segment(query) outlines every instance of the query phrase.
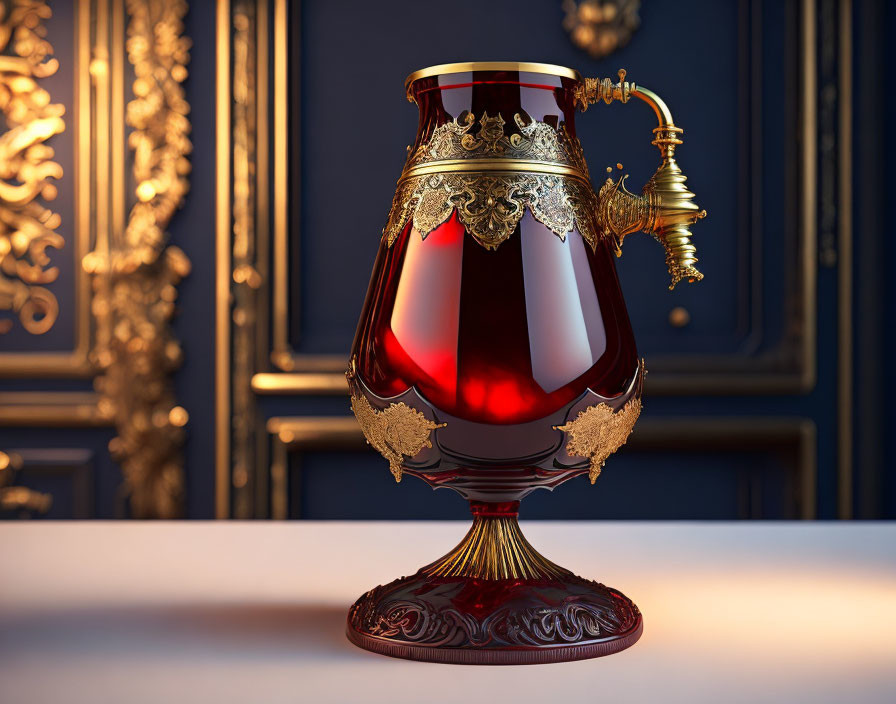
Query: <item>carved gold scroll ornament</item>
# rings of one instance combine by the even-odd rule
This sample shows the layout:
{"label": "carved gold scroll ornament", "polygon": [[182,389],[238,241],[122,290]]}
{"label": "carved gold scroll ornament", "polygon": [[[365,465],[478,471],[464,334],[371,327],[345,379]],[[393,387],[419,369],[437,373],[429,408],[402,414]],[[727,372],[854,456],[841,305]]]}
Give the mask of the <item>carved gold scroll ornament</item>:
{"label": "carved gold scroll ornament", "polygon": [[[51,329],[57,319],[59,308],[56,296],[45,286],[57,280],[59,270],[51,265],[47,249],[60,249],[65,243],[56,230],[61,223],[61,218],[38,201],[52,201],[58,192],[51,180],[63,177],[62,167],[53,160],[54,150],[47,143],[50,138],[64,131],[64,105],[51,102],[51,95],[36,82],[54,74],[59,65],[47,40],[45,22],[52,14],[44,0],[13,0],[0,3],[0,105],[6,128],[0,137],[0,311],[13,311],[27,332],[40,335]],[[12,320],[0,318],[0,334],[12,329]]]}
{"label": "carved gold scroll ornament", "polygon": [[188,412],[176,403],[170,375],[181,362],[182,350],[168,325],[174,313],[178,282],[191,271],[189,259],[179,248],[167,245],[167,227],[175,211],[182,205],[189,186],[190,121],[182,83],[187,75],[190,41],[183,33],[183,18],[188,8],[183,0],[128,0],[127,7],[130,19],[127,31],[127,52],[136,76],[132,86],[135,98],[127,104],[126,122],[133,130],[129,135],[137,202],[131,209],[125,232],[84,257],[84,269],[93,275],[94,301],[98,332],[93,357],[103,374],[94,382],[102,397],[100,410],[114,418],[118,435],[110,443],[110,450],[121,466],[133,516],[141,518],[173,518],[182,515],[184,485],[181,448]]}

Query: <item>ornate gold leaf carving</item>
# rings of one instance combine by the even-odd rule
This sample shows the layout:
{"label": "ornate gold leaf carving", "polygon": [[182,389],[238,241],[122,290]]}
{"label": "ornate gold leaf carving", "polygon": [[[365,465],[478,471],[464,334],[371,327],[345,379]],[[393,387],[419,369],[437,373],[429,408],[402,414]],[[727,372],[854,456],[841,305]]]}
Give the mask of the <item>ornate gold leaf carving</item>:
{"label": "ornate gold leaf carving", "polygon": [[136,77],[133,84],[134,99],[127,105],[127,124],[134,128],[129,137],[137,201],[131,211],[123,237],[113,237],[107,246],[87,254],[82,265],[94,278],[94,309],[97,319],[97,343],[92,355],[103,374],[96,381],[103,411],[114,418],[118,436],[110,442],[110,450],[121,466],[134,517],[172,518],[181,515],[183,495],[182,442],[188,411],[177,405],[169,375],[181,363],[181,349],[168,324],[173,315],[179,281],[190,272],[190,261],[178,247],[167,246],[165,229],[189,190],[189,110],[182,84],[187,75],[190,40],[184,36],[182,19],[188,8],[183,0],[129,0],[126,7],[130,16],[127,32],[127,52]]}
{"label": "ornate gold leaf carving", "polygon": [[633,398],[615,413],[609,405],[602,403],[587,408],[579,413],[575,419],[561,426],[553,426],[562,431],[569,436],[566,447],[568,455],[585,457],[590,460],[589,478],[593,485],[596,481],[607,458],[627,441],[641,410],[641,402],[639,398]]}
{"label": "ornate gold leaf carving", "polygon": [[402,464],[405,456],[412,457],[416,455],[425,447],[433,447],[430,438],[432,430],[443,427],[445,423],[438,424],[429,420],[420,412],[403,403],[393,403],[381,411],[374,409],[364,395],[352,395],[351,400],[352,409],[369,444],[377,450],[389,461],[390,470],[398,483],[402,479]]}
{"label": "ornate gold leaf carving", "polygon": [[[489,116],[486,112],[478,121],[468,112],[465,117],[447,123],[435,129],[432,136],[410,155],[395,195],[383,234],[390,247],[410,220],[424,238],[456,212],[460,221],[471,235],[486,248],[494,249],[511,235],[528,208],[537,219],[562,239],[575,227],[592,248],[596,246],[599,232],[595,223],[597,200],[588,180],[587,166],[578,140],[570,136],[563,125],[556,129],[545,123],[525,120],[519,113],[513,117],[518,133],[507,134],[502,115]],[[496,158],[520,165],[520,171],[502,172],[492,160]],[[459,159],[469,167],[482,160],[482,171],[452,170]],[[538,173],[539,165],[559,169],[559,173]]]}
{"label": "ornate gold leaf carving", "polygon": [[[37,79],[53,75],[58,69],[58,61],[51,57],[54,47],[45,39],[46,29],[42,23],[52,15],[45,0],[14,0],[0,4],[0,106],[8,129],[0,136],[0,310],[9,310],[17,315],[25,330],[33,334],[43,334],[53,327],[58,315],[58,299],[45,285],[55,281],[59,273],[57,267],[51,267],[47,249],[64,247],[64,239],[55,231],[61,222],[59,215],[41,205],[37,199],[51,201],[58,192],[50,180],[62,178],[62,167],[52,160],[55,151],[46,144],[51,137],[64,131],[64,105],[51,102],[50,94],[38,85]],[[12,326],[11,320],[0,320],[0,333],[7,332]]]}

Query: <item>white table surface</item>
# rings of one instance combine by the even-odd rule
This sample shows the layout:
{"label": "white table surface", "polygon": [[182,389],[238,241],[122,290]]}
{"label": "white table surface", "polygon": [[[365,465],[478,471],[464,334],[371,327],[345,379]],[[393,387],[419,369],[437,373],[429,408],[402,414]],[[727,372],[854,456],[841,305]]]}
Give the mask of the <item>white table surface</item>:
{"label": "white table surface", "polygon": [[451,548],[467,530],[462,523],[311,522],[195,523],[81,523],[0,524],[0,702],[116,702],[390,702],[652,702],[896,702],[896,528],[895,524],[531,522],[522,524],[531,542],[556,562],[625,591],[644,611],[645,634],[633,648],[610,657],[572,663],[517,667],[484,667],[425,664],[387,658],[356,649],[343,638],[346,608],[365,589],[412,571]]}

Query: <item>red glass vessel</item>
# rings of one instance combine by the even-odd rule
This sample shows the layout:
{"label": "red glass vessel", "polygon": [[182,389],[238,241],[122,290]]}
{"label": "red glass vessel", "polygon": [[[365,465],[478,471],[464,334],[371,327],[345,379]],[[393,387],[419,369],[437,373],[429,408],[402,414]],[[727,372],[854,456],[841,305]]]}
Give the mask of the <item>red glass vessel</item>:
{"label": "red glass vessel", "polygon": [[408,78],[408,97],[420,107],[419,129],[399,184],[377,258],[353,347],[348,375],[354,410],[369,442],[387,458],[396,480],[409,473],[436,487],[451,487],[471,503],[474,526],[455,550],[414,574],[368,592],[351,609],[346,633],[354,643],[376,652],[413,659],[474,664],[520,664],[578,659],[613,653],[636,642],[643,620],[636,606],[620,592],[576,576],[543,557],[523,538],[516,520],[520,501],[537,488],[549,489],[583,473],[595,480],[606,457],[624,443],[639,413],[643,372],[612,258],[625,235],[637,229],[651,230],[666,247],[673,277],[699,278],[687,228],[698,216],[680,175],[678,213],[663,196],[662,170],[677,167],[666,139],[681,143],[671,118],[657,130],[664,164],[640,197],[609,179],[598,195],[592,189],[575,130],[574,111],[604,96],[594,91],[617,91],[621,100],[644,91],[628,83],[590,85],[573,71],[545,64],[451,64],[418,72]]}

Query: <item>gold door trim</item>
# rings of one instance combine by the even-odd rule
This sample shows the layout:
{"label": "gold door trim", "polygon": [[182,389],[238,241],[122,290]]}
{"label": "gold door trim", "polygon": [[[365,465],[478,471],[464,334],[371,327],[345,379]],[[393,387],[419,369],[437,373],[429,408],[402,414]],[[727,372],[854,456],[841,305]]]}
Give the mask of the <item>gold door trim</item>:
{"label": "gold door trim", "polygon": [[[269,197],[278,195],[269,191],[268,98],[268,2],[261,0],[223,0],[217,4],[217,99],[216,312],[216,460],[216,518],[247,517],[265,514],[267,479],[255,470],[267,466],[267,445],[257,419],[253,375],[268,364],[269,355],[267,306],[273,293],[267,289],[271,279],[267,263],[270,247]],[[285,2],[274,9],[283,16],[273,31],[285,31]],[[279,162],[274,154],[274,169],[285,168],[285,155]],[[276,227],[279,221],[275,204],[273,218]],[[275,258],[273,268],[280,266]]]}
{"label": "gold door trim", "polygon": [[217,53],[216,84],[216,290],[215,310],[216,330],[215,361],[215,463],[216,483],[215,494],[216,518],[227,518],[230,514],[230,493],[231,477],[230,454],[231,411],[230,388],[231,371],[230,300],[231,260],[231,202],[231,113],[230,67],[231,55],[231,16],[229,0],[218,0],[216,21]]}
{"label": "gold door trim", "polygon": [[112,425],[112,419],[101,411],[99,395],[93,392],[0,392],[0,425],[7,427],[105,427]]}

